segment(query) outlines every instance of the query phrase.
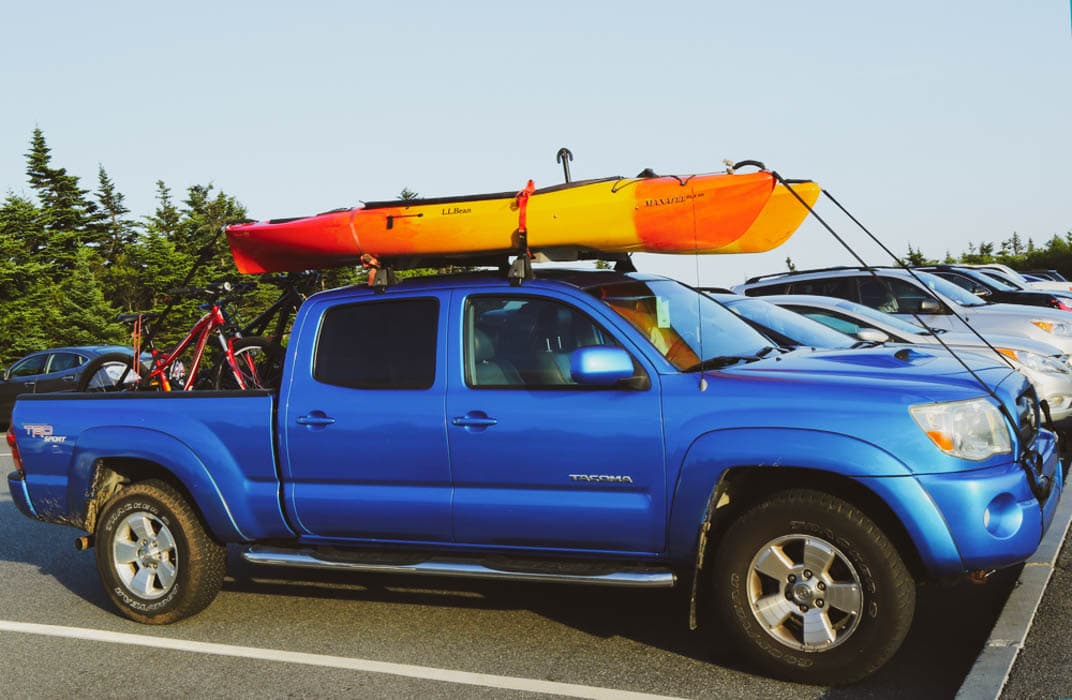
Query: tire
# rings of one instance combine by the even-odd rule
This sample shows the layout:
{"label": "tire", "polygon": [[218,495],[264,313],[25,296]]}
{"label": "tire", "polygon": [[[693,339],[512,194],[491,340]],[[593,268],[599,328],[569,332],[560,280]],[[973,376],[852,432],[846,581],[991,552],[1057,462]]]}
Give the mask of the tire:
{"label": "tire", "polygon": [[[148,369],[142,366],[138,375],[130,368],[133,360],[132,355],[121,353],[107,353],[99,356],[89,361],[80,375],[76,391],[83,392],[106,392],[135,390],[141,388],[146,388],[148,384]],[[127,376],[123,381],[123,386],[118,385],[125,371]]]}
{"label": "tire", "polygon": [[[825,685],[847,685],[868,676],[887,662],[900,647],[914,617],[916,584],[891,541],[860,509],[821,491],[794,490],[780,493],[741,514],[727,529],[715,556],[713,603],[724,627],[732,632],[740,649],[770,675],[793,681]],[[809,622],[805,636],[804,620]]]}
{"label": "tire", "polygon": [[204,528],[196,511],[175,488],[160,480],[148,480],[125,488],[109,501],[97,522],[95,537],[96,564],[103,585],[109,597],[122,614],[133,620],[146,624],[168,624],[196,614],[212,602],[221,588],[225,572],[225,547],[214,540]]}
{"label": "tire", "polygon": [[[231,344],[245,389],[260,389],[273,388],[278,380],[279,364],[277,359],[280,355],[277,346],[265,338],[256,336],[232,339]],[[243,388],[239,383],[226,357],[221,355],[218,359],[214,372],[214,388],[220,390],[239,390]]]}

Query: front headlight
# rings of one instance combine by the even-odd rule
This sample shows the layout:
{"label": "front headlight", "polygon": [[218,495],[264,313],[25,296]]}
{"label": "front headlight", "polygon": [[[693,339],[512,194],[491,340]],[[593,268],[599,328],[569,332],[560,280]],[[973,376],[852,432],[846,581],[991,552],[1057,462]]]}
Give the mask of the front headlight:
{"label": "front headlight", "polygon": [[1011,452],[1011,438],[1001,412],[984,397],[969,400],[916,405],[908,408],[912,417],[939,449],[950,455],[973,461],[984,460],[992,455]]}
{"label": "front headlight", "polygon": [[1001,347],[995,347],[999,352],[1033,370],[1046,373],[1068,374],[1070,370],[1067,364],[1054,358],[1027,351]]}
{"label": "front headlight", "polygon": [[1044,320],[1032,320],[1032,323],[1042,330],[1059,336],[1072,337],[1072,325],[1064,322]]}

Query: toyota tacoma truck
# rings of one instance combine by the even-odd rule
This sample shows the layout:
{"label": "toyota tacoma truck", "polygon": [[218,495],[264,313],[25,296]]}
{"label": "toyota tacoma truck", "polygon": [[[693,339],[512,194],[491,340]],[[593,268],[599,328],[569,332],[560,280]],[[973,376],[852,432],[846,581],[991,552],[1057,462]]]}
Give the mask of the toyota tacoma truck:
{"label": "toyota tacoma truck", "polygon": [[1054,441],[1029,382],[996,357],[953,358],[913,347],[822,351],[779,349],[719,303],[676,281],[635,272],[543,270],[519,286],[494,273],[412,279],[378,290],[357,286],[321,293],[306,301],[295,318],[278,389],[243,392],[112,392],[20,397],[8,436],[17,468],[7,479],[16,504],[29,517],[82,529],[81,547],[93,546],[103,587],[120,613],[146,624],[170,623],[197,613],[215,599],[225,575],[225,545],[239,545],[254,564],[617,586],[689,588],[692,623],[730,636],[766,673],[821,685],[851,683],[873,672],[895,653],[911,625],[918,583],[986,573],[1028,559],[1052,520],[1064,483]]}

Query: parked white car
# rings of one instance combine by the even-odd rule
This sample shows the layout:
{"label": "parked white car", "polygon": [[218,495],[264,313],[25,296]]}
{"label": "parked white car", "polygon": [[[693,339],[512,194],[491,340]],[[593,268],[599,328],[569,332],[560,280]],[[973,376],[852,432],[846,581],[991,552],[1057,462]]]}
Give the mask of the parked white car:
{"label": "parked white car", "polygon": [[1072,354],[1072,321],[1068,312],[1039,307],[987,302],[953,283],[926,272],[910,273],[902,268],[871,268],[842,267],[799,272],[790,272],[754,278],[734,288],[735,292],[756,296],[779,294],[812,294],[842,298],[892,314],[908,322],[921,322],[929,328],[972,333],[968,324],[984,335],[1005,335],[1021,337],[1051,344],[1066,354]]}
{"label": "parked white car", "polygon": [[[891,315],[857,303],[835,298],[809,295],[773,295],[762,299],[783,308],[796,312],[831,328],[858,338],[877,340],[875,333],[881,333],[891,342],[919,344],[938,346],[943,343],[954,350],[966,350],[978,352],[991,352],[975,334],[959,332],[941,332],[936,335]],[[1014,336],[990,335],[985,338],[1000,353],[1013,361],[1015,366],[1033,382],[1040,399],[1046,400],[1050,408],[1052,418],[1059,427],[1072,428],[1072,366],[1067,355],[1051,344]]]}

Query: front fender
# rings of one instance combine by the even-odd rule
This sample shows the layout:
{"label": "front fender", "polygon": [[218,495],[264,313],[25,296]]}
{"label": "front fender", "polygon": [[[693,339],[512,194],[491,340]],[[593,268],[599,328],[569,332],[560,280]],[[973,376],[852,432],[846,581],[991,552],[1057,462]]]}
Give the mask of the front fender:
{"label": "front fender", "polygon": [[729,469],[742,468],[809,469],[848,478],[872,492],[898,517],[925,563],[943,569],[960,565],[960,555],[940,511],[906,465],[888,452],[872,444],[844,434],[802,429],[733,428],[709,432],[697,438],[686,451],[674,490],[668,534],[668,551],[671,559],[683,562],[695,561],[700,534],[719,481]]}
{"label": "front fender", "polygon": [[[67,499],[70,521],[78,523],[85,523],[87,502],[91,498],[98,462],[118,458],[143,460],[157,464],[175,477],[186,488],[215,538],[225,542],[248,541],[259,535],[258,518],[263,516],[253,504],[269,494],[256,495],[261,489],[244,478],[239,467],[225,450],[213,451],[213,472],[188,445],[168,434],[148,428],[115,426],[88,429],[80,435],[72,455],[67,486]],[[270,485],[271,499],[276,502],[275,485]]]}

